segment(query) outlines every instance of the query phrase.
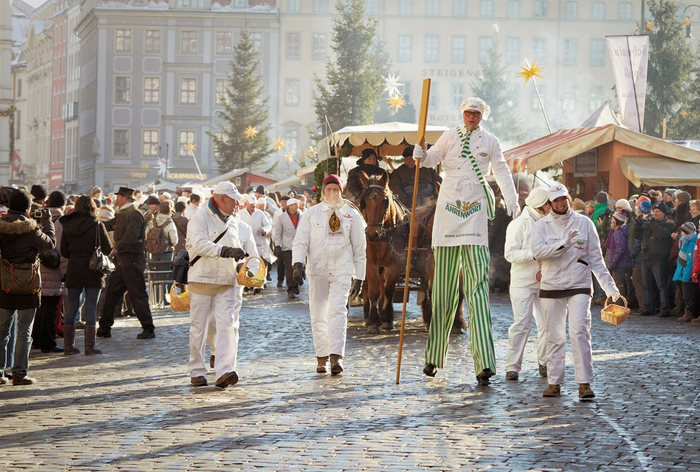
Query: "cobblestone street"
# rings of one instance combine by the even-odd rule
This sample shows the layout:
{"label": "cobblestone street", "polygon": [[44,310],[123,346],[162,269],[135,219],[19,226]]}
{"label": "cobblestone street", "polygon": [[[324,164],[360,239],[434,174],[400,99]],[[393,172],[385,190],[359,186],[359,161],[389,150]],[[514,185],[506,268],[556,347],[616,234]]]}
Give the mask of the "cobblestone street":
{"label": "cobblestone street", "polygon": [[[700,326],[656,317],[633,317],[618,328],[600,321],[598,306],[594,310],[593,337],[596,400],[581,404],[569,359],[561,398],[542,398],[546,380],[537,376],[533,337],[529,342],[519,382],[505,382],[503,372],[511,314],[508,295],[493,295],[492,304],[499,373],[489,387],[477,387],[468,353],[468,335],[452,336],[449,365],[430,380],[422,374],[425,331],[412,295],[405,342],[401,385],[394,384],[399,332],[366,335],[360,307],[351,309],[345,374],[338,377],[316,375],[305,288],[298,300],[288,301],[285,290],[272,288],[262,296],[243,300],[238,385],[223,391],[214,387],[212,373],[209,387],[191,388],[187,371],[188,313],[155,312],[157,339],[136,341],[138,322],[131,318],[118,320],[111,339],[97,339],[104,355],[67,357],[32,351],[29,373],[39,381],[35,386],[0,386],[2,420],[0,470],[214,470],[285,469],[340,470],[413,469],[460,470],[700,470],[700,395],[697,388],[700,369]],[[78,345],[82,351],[82,333],[78,335]]]}

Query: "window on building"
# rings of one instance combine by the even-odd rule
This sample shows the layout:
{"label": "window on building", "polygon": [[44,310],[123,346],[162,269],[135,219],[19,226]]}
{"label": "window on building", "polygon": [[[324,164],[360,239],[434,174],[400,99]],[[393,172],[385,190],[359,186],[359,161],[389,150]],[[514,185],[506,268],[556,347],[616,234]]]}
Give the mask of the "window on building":
{"label": "window on building", "polygon": [[591,19],[597,21],[603,21],[605,18],[605,6],[604,2],[594,2],[591,6]]}
{"label": "window on building", "polygon": [[285,105],[288,106],[295,107],[299,105],[299,99],[300,83],[299,79],[285,79]]}
{"label": "window on building", "polygon": [[426,0],[426,16],[431,16],[435,17],[440,15],[440,0]]}
{"label": "window on building", "polygon": [[198,51],[198,31],[181,31],[181,54],[196,54]]}
{"label": "window on building", "polygon": [[479,37],[479,63],[489,63],[491,60],[491,52],[493,45],[493,38],[489,37]]}
{"label": "window on building", "polygon": [[16,96],[19,97],[17,98],[22,97],[22,79],[18,79],[17,82],[17,87]]}
{"label": "window on building", "polygon": [[159,154],[159,130],[143,130],[143,157],[157,157]]}
{"label": "window on building", "polygon": [[129,130],[115,129],[113,133],[113,157],[129,157]]}
{"label": "window on building", "polygon": [[412,37],[409,35],[399,35],[398,40],[398,53],[397,58],[398,62],[410,62],[412,57]]}
{"label": "window on building", "polygon": [[144,77],[144,104],[158,104],[160,101],[160,78],[156,77]]}
{"label": "window on building", "polygon": [[296,60],[300,59],[300,33],[287,33],[286,40],[286,58],[289,60]]}
{"label": "window on building", "polygon": [[603,39],[592,39],[590,45],[590,66],[604,66],[605,48],[605,43]]}
{"label": "window on building", "polygon": [[568,20],[574,20],[578,19],[578,5],[576,1],[567,1],[564,6],[564,18]]}
{"label": "window on building", "polygon": [[297,130],[290,130],[284,133],[283,137],[285,144],[285,148],[291,152],[294,157],[298,156],[299,149],[298,138],[298,134],[299,134]]}
{"label": "window on building", "polygon": [[466,17],[467,9],[467,1],[465,0],[453,0],[453,17]]}
{"label": "window on building", "polygon": [[563,62],[564,65],[577,65],[577,47],[578,43],[577,39],[567,38],[569,39],[564,39]]}
{"label": "window on building", "polygon": [[15,138],[20,140],[21,136],[22,125],[21,120],[21,112],[22,111],[18,110],[15,113]]}
{"label": "window on building", "polygon": [[300,6],[301,0],[287,0],[287,12],[289,13],[296,14],[300,13]]}
{"label": "window on building", "polygon": [[516,37],[508,37],[506,39],[505,62],[509,65],[516,65],[520,62],[521,58],[520,51],[520,38]]}
{"label": "window on building", "polygon": [[509,0],[507,4],[507,18],[516,19],[520,18],[521,14],[521,4],[519,0]]}
{"label": "window on building", "polygon": [[429,98],[429,110],[434,111],[439,110],[439,94],[438,92],[439,88],[437,82],[433,80],[431,83]]}
{"label": "window on building", "polygon": [[379,15],[379,0],[366,0],[365,9],[367,15],[371,15],[374,16]]}
{"label": "window on building", "polygon": [[466,62],[466,36],[453,36],[452,41],[452,63],[462,63]]}
{"label": "window on building", "polygon": [[494,14],[494,6],[492,0],[480,0],[480,4],[479,15],[482,18],[492,18]]}
{"label": "window on building", "polygon": [[325,60],[327,48],[326,37],[326,33],[314,33],[312,39],[312,60]]}
{"label": "window on building", "polygon": [[180,131],[178,136],[179,152],[179,157],[184,158],[189,157],[190,153],[188,150],[188,144],[196,145],[195,139],[195,135],[194,131]]}
{"label": "window on building", "polygon": [[590,87],[589,94],[590,98],[589,109],[592,112],[598,109],[603,104],[604,100],[604,87],[601,85],[592,85]]}
{"label": "window on building", "polygon": [[619,20],[622,21],[632,21],[632,4],[627,2],[622,2],[619,6]]}
{"label": "window on building", "polygon": [[576,84],[564,84],[562,88],[562,111],[573,111],[577,109],[577,100],[578,88]]}
{"label": "window on building", "polygon": [[546,63],[547,51],[547,38],[533,38],[533,61],[537,61],[538,65],[543,65]]}
{"label": "window on building", "polygon": [[[533,111],[540,110],[541,108],[537,93],[533,87],[531,94],[531,108]],[[546,105],[546,94],[547,88],[546,84],[538,83],[538,88],[542,102]]]}
{"label": "window on building", "polygon": [[328,12],[328,0],[314,0],[314,13],[317,14],[327,14]]}
{"label": "window on building", "polygon": [[462,83],[452,83],[450,89],[450,111],[459,111],[461,103],[465,97],[465,85]]}
{"label": "window on building", "polygon": [[234,0],[233,5],[236,8],[245,8],[247,5],[247,0]]}
{"label": "window on building", "polygon": [[153,54],[161,54],[161,30],[146,30],[145,35],[145,52]]}
{"label": "window on building", "polygon": [[534,17],[537,18],[546,18],[547,16],[547,1],[541,0],[536,0],[534,6]]}
{"label": "window on building", "polygon": [[116,52],[121,53],[131,53],[132,49],[132,31],[129,29],[117,29],[115,35],[116,33]]}
{"label": "window on building", "polygon": [[439,37],[430,35],[425,37],[425,62],[437,62],[439,54],[438,55],[439,45]]}
{"label": "window on building", "polygon": [[411,16],[412,14],[413,4],[412,0],[399,0],[399,15],[404,16]]}
{"label": "window on building", "polygon": [[215,83],[216,105],[221,106],[227,103],[228,99],[227,90],[227,79],[216,79]]}
{"label": "window on building", "polygon": [[253,32],[251,33],[250,34],[250,40],[253,44],[256,49],[259,50],[262,48],[262,33],[258,32]]}
{"label": "window on building", "polygon": [[180,81],[180,104],[196,104],[196,79],[190,78],[182,78]]}
{"label": "window on building", "polygon": [[176,6],[179,8],[193,8],[191,9],[197,8],[201,9],[204,8],[204,0],[177,0]]}
{"label": "window on building", "polygon": [[114,104],[129,104],[131,100],[130,99],[131,86],[130,77],[121,77],[117,76],[115,79],[115,85]]}
{"label": "window on building", "polygon": [[233,36],[231,31],[224,32],[218,31],[220,32],[216,32],[216,54],[223,55],[228,55],[232,54],[233,46]]}

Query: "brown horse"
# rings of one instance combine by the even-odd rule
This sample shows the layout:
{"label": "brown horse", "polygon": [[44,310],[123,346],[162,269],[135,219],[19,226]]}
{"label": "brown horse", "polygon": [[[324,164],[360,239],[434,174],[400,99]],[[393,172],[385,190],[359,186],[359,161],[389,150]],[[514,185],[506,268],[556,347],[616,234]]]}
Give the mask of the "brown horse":
{"label": "brown horse", "polygon": [[407,218],[408,214],[404,207],[394,199],[389,186],[389,174],[368,176],[365,172],[360,172],[360,181],[364,190],[359,199],[359,206],[367,224],[366,232],[367,242],[367,261],[364,298],[365,323],[369,334],[378,334],[381,328],[392,331],[394,318],[393,301],[397,282],[401,273],[408,241],[409,222]]}

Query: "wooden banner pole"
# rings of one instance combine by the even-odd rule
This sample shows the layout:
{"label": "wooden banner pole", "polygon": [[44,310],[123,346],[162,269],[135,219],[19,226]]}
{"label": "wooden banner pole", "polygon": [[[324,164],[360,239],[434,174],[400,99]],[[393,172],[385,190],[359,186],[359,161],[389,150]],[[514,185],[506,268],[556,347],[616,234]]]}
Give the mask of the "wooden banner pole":
{"label": "wooden banner pole", "polygon": [[[418,191],[420,160],[415,161],[415,171],[411,211],[409,236],[405,274],[402,315],[399,342],[398,359],[396,377],[396,384],[400,384],[400,378],[403,344],[405,329],[406,314],[409,291],[409,282],[411,262],[415,228],[414,221],[415,221],[416,203]],[[431,79],[429,78],[423,81],[422,95],[417,136],[417,142],[425,151],[425,141]]]}

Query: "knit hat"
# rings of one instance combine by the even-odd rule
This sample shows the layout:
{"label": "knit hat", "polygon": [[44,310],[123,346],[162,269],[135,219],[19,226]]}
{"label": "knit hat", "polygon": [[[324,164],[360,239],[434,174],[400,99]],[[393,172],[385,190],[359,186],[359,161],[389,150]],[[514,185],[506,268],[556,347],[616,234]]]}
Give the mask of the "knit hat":
{"label": "knit hat", "polygon": [[628,219],[626,214],[624,212],[618,211],[613,214],[613,218],[614,218],[623,224],[627,222]]}
{"label": "knit hat", "polygon": [[8,208],[11,210],[24,213],[28,210],[32,203],[32,196],[24,190],[15,190],[11,195],[9,199]]}
{"label": "knit hat", "polygon": [[636,201],[636,206],[640,206],[641,202],[645,201],[651,203],[651,200],[646,196],[642,195],[638,197],[638,198]]}
{"label": "knit hat", "polygon": [[632,212],[632,209],[630,204],[628,200],[624,199],[621,199],[616,202],[615,206],[616,210],[617,208],[631,212]]}
{"label": "knit hat", "polygon": [[688,221],[681,226],[680,231],[681,231],[689,235],[694,235],[697,231],[695,224],[690,221]]}
{"label": "knit hat", "polygon": [[670,188],[666,188],[663,193],[666,194],[671,195],[669,196],[674,197],[676,192],[678,191],[678,189]]}
{"label": "knit hat", "polygon": [[38,200],[38,201],[46,199],[48,195],[47,191],[45,186],[38,184],[36,184],[31,187],[30,193],[34,198],[34,200]]}
{"label": "knit hat", "polygon": [[362,151],[361,158],[358,160],[363,163],[369,157],[373,155],[379,160],[379,158],[374,148],[368,148],[363,150]]}
{"label": "knit hat", "polygon": [[644,214],[648,214],[651,212],[652,208],[651,202],[647,199],[640,202],[637,207],[638,207],[640,212]]}
{"label": "knit hat", "polygon": [[335,184],[339,186],[342,192],[343,188],[343,184],[341,179],[338,175],[334,174],[331,174],[324,178],[322,185],[324,187],[329,184]]}
{"label": "knit hat", "polygon": [[261,194],[265,194],[265,189],[263,185],[258,185],[255,190],[255,192]]}
{"label": "knit hat", "polygon": [[608,195],[604,192],[600,192],[595,195],[595,200],[597,204],[607,203],[608,199]]}
{"label": "knit hat", "polygon": [[46,206],[53,208],[57,208],[62,207],[66,205],[66,195],[62,192],[57,190],[50,193],[48,198]]}
{"label": "knit hat", "polygon": [[657,203],[653,205],[652,209],[658,209],[664,213],[666,216],[668,213],[668,206],[663,202],[657,202]]}
{"label": "knit hat", "polygon": [[682,203],[687,203],[691,200],[691,196],[688,192],[684,191],[679,191],[675,193],[675,198],[676,198]]}
{"label": "knit hat", "polygon": [[547,203],[549,198],[549,192],[546,188],[539,187],[532,190],[528,196],[525,201],[526,205],[531,208],[536,209],[541,207]]}

